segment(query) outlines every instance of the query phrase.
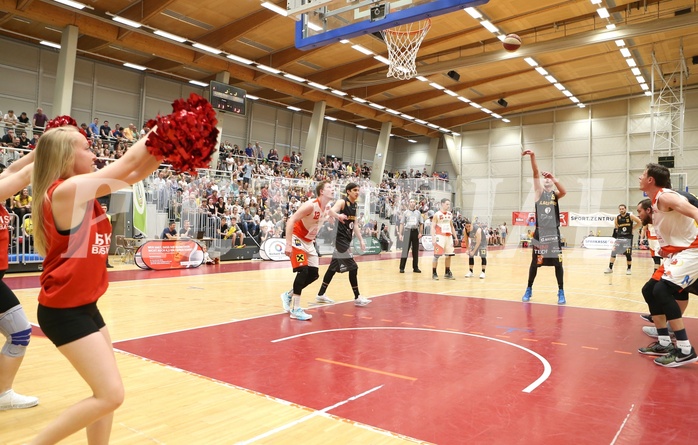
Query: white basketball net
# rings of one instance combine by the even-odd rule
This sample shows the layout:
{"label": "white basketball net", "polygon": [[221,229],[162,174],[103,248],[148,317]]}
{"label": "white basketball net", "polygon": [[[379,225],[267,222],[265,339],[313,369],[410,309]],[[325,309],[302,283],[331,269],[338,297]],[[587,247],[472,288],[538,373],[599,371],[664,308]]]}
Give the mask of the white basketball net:
{"label": "white basketball net", "polygon": [[394,77],[401,80],[411,79],[417,75],[416,64],[416,57],[420,46],[426,34],[429,30],[431,26],[431,22],[428,18],[420,21],[402,25],[382,31],[382,34],[388,49],[388,56],[390,63],[387,77]]}

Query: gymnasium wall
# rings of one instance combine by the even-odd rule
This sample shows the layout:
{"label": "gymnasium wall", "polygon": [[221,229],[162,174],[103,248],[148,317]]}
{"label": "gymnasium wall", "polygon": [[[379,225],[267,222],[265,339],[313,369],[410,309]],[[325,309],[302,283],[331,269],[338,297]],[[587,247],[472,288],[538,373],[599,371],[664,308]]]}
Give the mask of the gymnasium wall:
{"label": "gymnasium wall", "polygon": [[[80,123],[90,123],[94,117],[109,121],[111,128],[117,123],[124,127],[133,122],[139,130],[147,119],[170,112],[173,99],[188,97],[191,91],[208,98],[208,89],[134,70],[77,57],[71,114]],[[12,108],[18,116],[24,110],[31,119],[38,106],[51,118],[55,116],[52,105],[59,51],[6,38],[0,38],[0,109],[3,113]],[[279,106],[262,102],[248,101],[247,116],[225,113],[218,113],[219,125],[222,129],[221,141],[245,147],[248,142],[260,142],[266,153],[271,148],[277,148],[281,157],[292,151],[304,152],[311,115],[304,113],[296,113]],[[334,155],[348,161],[373,163],[379,133],[325,120],[319,156]],[[392,154],[388,154],[386,168],[392,168]]]}
{"label": "gymnasium wall", "polygon": [[[651,142],[650,97],[643,96],[592,105],[582,109],[575,106],[559,110],[523,115],[506,124],[500,120],[461,126],[460,131],[462,138],[463,208],[472,209],[473,215],[501,224],[504,220],[511,224],[511,211],[533,210],[531,170],[529,158],[521,158],[521,146],[535,150],[540,171],[552,171],[567,190],[567,195],[561,202],[561,210],[583,213],[602,212],[617,214],[618,204],[626,204],[632,212],[643,196],[638,186],[638,178],[648,162],[657,162],[657,153],[651,158],[650,154]],[[675,153],[675,167],[671,173],[686,173],[689,191],[698,192],[698,89],[685,91],[684,145],[683,154]],[[569,242],[581,240],[590,230],[567,228],[562,230]],[[611,229],[602,229],[602,235],[611,235]]]}

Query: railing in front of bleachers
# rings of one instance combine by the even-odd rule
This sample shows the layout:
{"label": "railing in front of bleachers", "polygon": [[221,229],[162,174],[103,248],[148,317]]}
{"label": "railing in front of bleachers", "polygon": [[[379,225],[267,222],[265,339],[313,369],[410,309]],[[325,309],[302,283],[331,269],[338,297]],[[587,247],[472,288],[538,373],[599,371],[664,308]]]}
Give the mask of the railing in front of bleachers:
{"label": "railing in front of bleachers", "polygon": [[[10,234],[10,244],[8,247],[8,264],[18,264],[41,263],[44,259],[34,251],[33,238],[31,234],[31,214],[27,214],[20,220],[17,214],[9,212],[10,220],[8,227]],[[27,226],[27,220],[30,222]],[[25,233],[25,226],[27,229]]]}

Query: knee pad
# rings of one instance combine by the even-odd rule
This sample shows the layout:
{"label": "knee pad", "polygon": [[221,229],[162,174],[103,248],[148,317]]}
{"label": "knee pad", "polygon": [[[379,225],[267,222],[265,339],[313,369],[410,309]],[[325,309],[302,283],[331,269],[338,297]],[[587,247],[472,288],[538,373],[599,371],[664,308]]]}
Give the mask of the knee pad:
{"label": "knee pad", "polygon": [[657,280],[651,279],[650,278],[642,288],[642,294],[647,304],[652,315],[661,315],[662,311],[661,306],[657,304],[655,299],[653,295],[654,286],[657,284]]}
{"label": "knee pad", "polygon": [[306,269],[308,269],[308,274],[306,280],[306,286],[317,280],[319,277],[319,268],[315,267],[310,267],[310,266]]}
{"label": "knee pad", "polygon": [[469,265],[472,266],[473,266],[475,262],[474,261],[474,257],[469,257]]}
{"label": "knee pad", "polygon": [[661,257],[657,256],[653,256],[655,257],[652,257],[653,261],[656,266],[659,266],[661,263]]}
{"label": "knee pad", "polygon": [[628,252],[625,254],[627,262],[632,262],[632,253],[630,252]]}
{"label": "knee pad", "polygon": [[31,333],[31,327],[21,306],[17,305],[12,308],[0,316],[0,333],[6,336],[6,341],[0,352],[4,355],[11,357],[21,357],[25,355],[26,349],[30,341]]}
{"label": "knee pad", "polygon": [[487,258],[483,258],[485,257],[481,258],[481,263],[483,267],[487,265]]}
{"label": "knee pad", "polygon": [[306,286],[306,283],[309,272],[307,266],[299,268],[301,269],[297,271],[294,281],[293,286],[293,293],[296,295],[300,295],[302,291]]}
{"label": "knee pad", "polygon": [[662,309],[661,313],[666,315],[667,320],[672,320],[681,318],[681,312],[678,303],[675,301],[679,293],[680,287],[663,279],[658,281],[653,290],[653,296],[655,301]]}

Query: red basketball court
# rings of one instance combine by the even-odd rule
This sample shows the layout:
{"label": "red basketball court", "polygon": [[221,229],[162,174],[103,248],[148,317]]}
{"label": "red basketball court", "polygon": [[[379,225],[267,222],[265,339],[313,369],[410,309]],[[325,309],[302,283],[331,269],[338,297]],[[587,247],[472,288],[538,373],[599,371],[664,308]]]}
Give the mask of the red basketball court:
{"label": "red basketball court", "polygon": [[[695,394],[680,389],[698,386],[698,369],[693,365],[668,370],[652,363],[652,357],[640,355],[635,351],[653,340],[641,333],[642,319],[633,313],[408,292],[378,296],[370,306],[359,309],[349,302],[312,308],[313,320],[303,323],[281,314],[114,343],[116,348],[161,363],[345,419],[424,441],[442,444],[483,443],[572,443],[579,444],[698,443],[698,417],[694,416]],[[688,331],[698,332],[698,321],[686,319]],[[263,443],[263,438],[251,438],[249,442]]]}

